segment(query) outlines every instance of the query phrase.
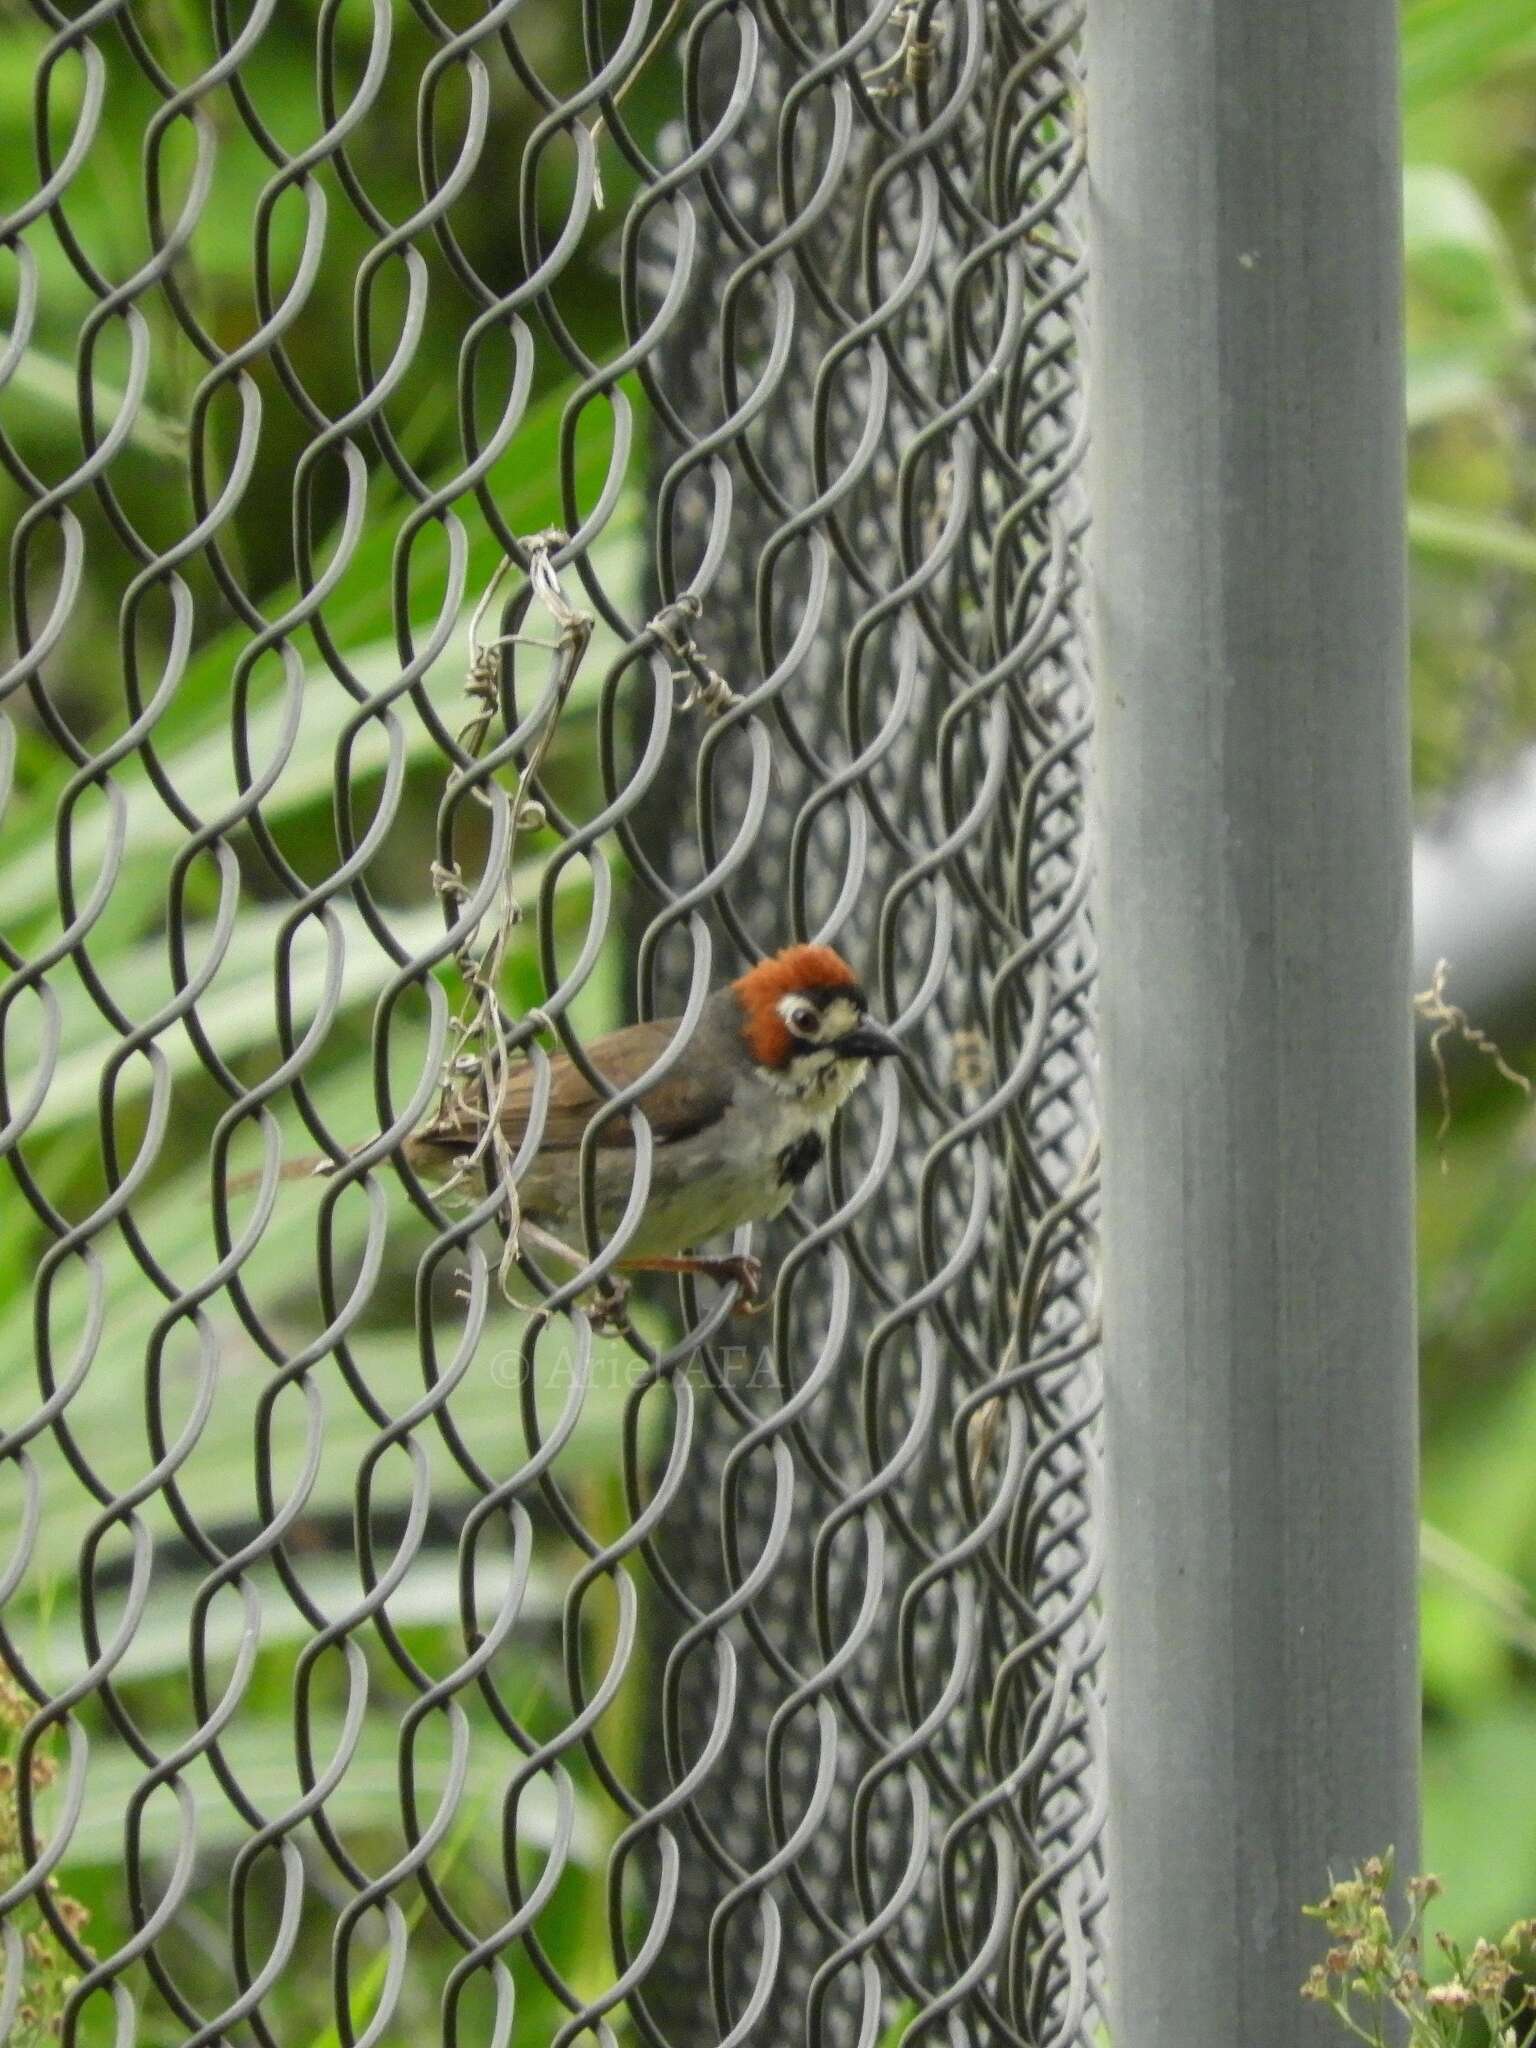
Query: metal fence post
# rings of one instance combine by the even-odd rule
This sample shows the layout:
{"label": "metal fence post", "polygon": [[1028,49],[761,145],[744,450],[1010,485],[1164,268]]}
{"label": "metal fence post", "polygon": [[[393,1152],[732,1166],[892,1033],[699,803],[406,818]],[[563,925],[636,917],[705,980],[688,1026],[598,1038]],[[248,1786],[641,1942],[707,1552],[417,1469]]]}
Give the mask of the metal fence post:
{"label": "metal fence post", "polygon": [[1317,1940],[1298,1913],[1336,1867],[1393,1843],[1405,1861],[1415,1853],[1417,1732],[1407,734],[1405,712],[1396,12],[1385,0],[1093,0],[1089,10],[1094,598],[1098,665],[1110,1579],[1112,1987],[1123,2048],[1266,2048],[1328,2038],[1296,1995]]}

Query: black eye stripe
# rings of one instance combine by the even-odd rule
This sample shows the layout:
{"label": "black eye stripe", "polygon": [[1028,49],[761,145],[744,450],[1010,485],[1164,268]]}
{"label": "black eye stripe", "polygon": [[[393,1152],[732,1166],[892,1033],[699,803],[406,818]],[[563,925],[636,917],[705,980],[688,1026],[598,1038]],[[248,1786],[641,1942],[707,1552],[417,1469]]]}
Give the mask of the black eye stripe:
{"label": "black eye stripe", "polygon": [[866,998],[861,986],[843,983],[808,988],[798,993],[806,1000],[824,1011],[831,1003],[840,999],[850,1001],[861,1013],[867,1009]]}

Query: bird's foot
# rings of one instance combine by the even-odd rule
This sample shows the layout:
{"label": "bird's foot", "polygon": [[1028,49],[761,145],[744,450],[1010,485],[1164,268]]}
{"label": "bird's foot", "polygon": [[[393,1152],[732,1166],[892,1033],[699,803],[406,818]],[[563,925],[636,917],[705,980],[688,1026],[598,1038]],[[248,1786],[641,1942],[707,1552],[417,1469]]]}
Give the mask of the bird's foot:
{"label": "bird's foot", "polygon": [[594,1287],[588,1318],[594,1333],[605,1334],[622,1329],[628,1321],[629,1283],[615,1274],[610,1274]]}
{"label": "bird's foot", "polygon": [[737,1299],[733,1306],[733,1313],[742,1316],[754,1316],[765,1312],[771,1305],[771,1301],[763,1298],[764,1268],[760,1259],[750,1254],[737,1254],[724,1257],[700,1260],[699,1270],[722,1285],[734,1285],[737,1290]]}
{"label": "bird's foot", "polygon": [[751,1254],[735,1254],[727,1256],[658,1256],[625,1261],[628,1270],[698,1275],[737,1290],[733,1312],[742,1316],[762,1313],[771,1304],[761,1298],[764,1278],[762,1261]]}

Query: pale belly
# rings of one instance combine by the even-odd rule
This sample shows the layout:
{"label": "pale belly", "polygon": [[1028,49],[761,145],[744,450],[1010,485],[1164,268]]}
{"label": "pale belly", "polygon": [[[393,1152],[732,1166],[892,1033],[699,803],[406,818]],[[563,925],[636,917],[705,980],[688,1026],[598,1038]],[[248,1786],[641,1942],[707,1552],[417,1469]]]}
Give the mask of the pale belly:
{"label": "pale belly", "polygon": [[[650,1187],[643,1216],[620,1256],[630,1258],[678,1254],[730,1233],[744,1223],[766,1221],[780,1214],[822,1159],[825,1128],[808,1127],[805,1118],[770,1104],[754,1115],[741,1107],[732,1111],[718,1129],[653,1149]],[[579,1184],[574,1156],[564,1154],[537,1161],[521,1187],[524,1213],[569,1242],[580,1241]],[[599,1228],[605,1236],[617,1229],[630,1199],[635,1155],[627,1152],[617,1162],[600,1164],[597,1180]]]}

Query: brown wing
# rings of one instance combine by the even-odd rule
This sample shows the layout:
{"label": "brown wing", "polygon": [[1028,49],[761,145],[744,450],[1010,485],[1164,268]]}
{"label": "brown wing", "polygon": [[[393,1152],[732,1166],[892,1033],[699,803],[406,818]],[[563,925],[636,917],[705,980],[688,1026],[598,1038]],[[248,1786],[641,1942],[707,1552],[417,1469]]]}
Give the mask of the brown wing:
{"label": "brown wing", "polygon": [[[730,1075],[723,1071],[708,1085],[697,1078],[697,1063],[685,1059],[639,1099],[657,1143],[666,1143],[691,1134],[718,1117],[729,1104]],[[541,1152],[578,1149],[590,1119],[604,1101],[566,1054],[550,1055],[549,1096],[539,1144]],[[667,1019],[632,1025],[594,1040],[586,1049],[589,1063],[616,1089],[627,1087],[659,1059],[674,1038],[679,1020]],[[518,1069],[509,1079],[503,1095],[501,1114],[506,1137],[516,1147],[526,1134],[535,1090],[535,1070],[531,1063]],[[603,1125],[601,1146],[632,1147],[634,1140],[628,1114],[617,1112]],[[475,1141],[471,1132],[461,1140],[439,1127],[420,1136],[429,1144],[463,1150]]]}

